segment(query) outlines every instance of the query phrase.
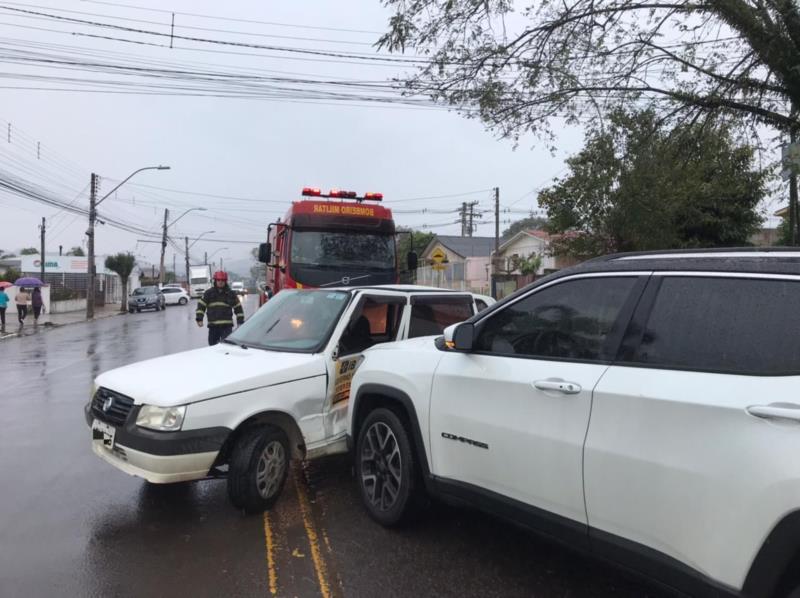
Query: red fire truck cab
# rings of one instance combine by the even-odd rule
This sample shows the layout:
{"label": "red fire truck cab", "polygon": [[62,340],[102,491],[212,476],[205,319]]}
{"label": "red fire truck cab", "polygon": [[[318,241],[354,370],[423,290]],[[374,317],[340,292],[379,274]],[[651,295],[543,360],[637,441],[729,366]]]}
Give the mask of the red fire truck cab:
{"label": "red fire truck cab", "polygon": [[259,248],[259,260],[267,264],[266,283],[272,294],[286,288],[310,288],[390,284],[398,282],[398,267],[395,238],[395,226],[391,210],[372,203],[382,201],[381,193],[368,193],[359,198],[355,192],[332,190],[326,195],[316,188],[304,188],[301,196],[315,198],[293,202],[284,219],[269,225],[267,239]]}

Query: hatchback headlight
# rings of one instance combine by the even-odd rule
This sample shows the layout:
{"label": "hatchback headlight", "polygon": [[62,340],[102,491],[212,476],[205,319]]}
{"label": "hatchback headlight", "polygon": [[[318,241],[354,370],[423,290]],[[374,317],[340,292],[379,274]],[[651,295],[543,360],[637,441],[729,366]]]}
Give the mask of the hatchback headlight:
{"label": "hatchback headlight", "polygon": [[142,427],[158,431],[176,431],[181,429],[186,410],[186,406],[171,407],[162,407],[150,405],[143,405],[140,410],[137,417],[136,425]]}

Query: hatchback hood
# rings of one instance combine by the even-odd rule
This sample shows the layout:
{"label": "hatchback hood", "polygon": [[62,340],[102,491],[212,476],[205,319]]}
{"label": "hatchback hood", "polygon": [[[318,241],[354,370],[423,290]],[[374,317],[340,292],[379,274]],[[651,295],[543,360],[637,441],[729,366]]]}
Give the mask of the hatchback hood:
{"label": "hatchback hood", "polygon": [[325,374],[324,359],[320,354],[307,354],[267,351],[258,349],[245,349],[231,344],[223,343],[215,346],[183,352],[140,362],[105,372],[96,378],[95,384],[131,397],[137,405],[143,403],[161,406],[181,405],[196,401]]}

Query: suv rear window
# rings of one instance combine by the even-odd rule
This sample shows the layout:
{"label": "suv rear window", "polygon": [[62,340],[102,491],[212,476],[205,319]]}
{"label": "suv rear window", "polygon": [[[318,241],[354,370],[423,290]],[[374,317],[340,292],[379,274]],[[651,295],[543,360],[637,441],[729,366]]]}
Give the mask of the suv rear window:
{"label": "suv rear window", "polygon": [[778,375],[800,374],[800,343],[798,339],[800,328],[800,282],[793,281],[713,277],[664,277],[647,322],[638,348],[627,361],[657,367],[745,374]]}

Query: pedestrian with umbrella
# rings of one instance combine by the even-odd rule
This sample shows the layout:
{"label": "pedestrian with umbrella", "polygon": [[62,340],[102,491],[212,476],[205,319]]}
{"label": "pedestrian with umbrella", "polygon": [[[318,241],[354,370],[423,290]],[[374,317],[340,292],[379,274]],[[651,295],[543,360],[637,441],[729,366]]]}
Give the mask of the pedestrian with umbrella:
{"label": "pedestrian with umbrella", "polygon": [[17,306],[18,314],[18,319],[21,327],[24,325],[24,320],[27,315],[27,307],[28,303],[31,303],[31,295],[27,292],[25,287],[39,287],[43,286],[43,282],[37,278],[33,277],[23,277],[16,280],[14,284],[21,288],[14,299]]}
{"label": "pedestrian with umbrella", "polygon": [[38,320],[41,314],[45,309],[40,287],[34,287],[31,300],[33,310],[34,318],[34,325],[38,324]]}
{"label": "pedestrian with umbrella", "polygon": [[13,286],[12,284],[4,281],[0,281],[0,330],[5,331],[6,315],[6,310],[8,305],[9,299],[8,295],[5,293],[5,289],[9,286]]}
{"label": "pedestrian with umbrella", "polygon": [[21,328],[24,324],[24,320],[27,315],[27,305],[30,301],[31,297],[24,287],[21,287],[15,298],[15,303],[17,307],[18,315],[18,319]]}

